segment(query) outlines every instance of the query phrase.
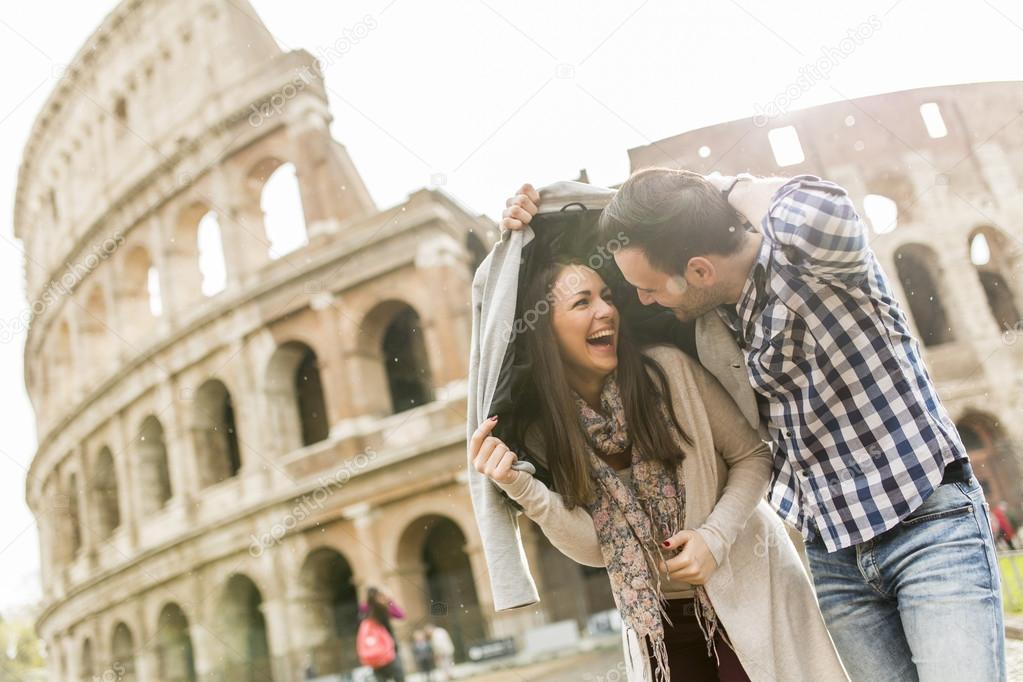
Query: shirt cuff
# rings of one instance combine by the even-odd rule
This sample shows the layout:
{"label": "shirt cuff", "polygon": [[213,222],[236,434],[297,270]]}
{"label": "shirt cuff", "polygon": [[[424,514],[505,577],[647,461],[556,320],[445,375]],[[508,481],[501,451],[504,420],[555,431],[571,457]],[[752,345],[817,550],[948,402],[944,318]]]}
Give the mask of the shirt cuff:
{"label": "shirt cuff", "polygon": [[494,483],[512,499],[518,501],[522,498],[527,491],[533,477],[528,472],[522,471],[518,471],[518,475],[514,481],[508,484],[499,483],[495,481]]}
{"label": "shirt cuff", "polygon": [[723,562],[727,552],[727,548],[722,540],[716,534],[705,528],[696,528],[696,531],[703,539],[707,545],[709,550],[714,558],[719,568]]}

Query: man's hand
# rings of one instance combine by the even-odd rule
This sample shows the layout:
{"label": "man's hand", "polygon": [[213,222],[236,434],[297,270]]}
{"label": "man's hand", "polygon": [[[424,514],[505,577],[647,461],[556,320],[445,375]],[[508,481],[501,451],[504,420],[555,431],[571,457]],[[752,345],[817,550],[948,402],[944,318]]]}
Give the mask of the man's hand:
{"label": "man's hand", "polygon": [[704,585],[717,568],[717,563],[704,540],[695,530],[682,530],[664,542],[663,549],[676,549],[681,547],[682,551],[675,557],[666,561],[661,561],[659,567],[662,573],[667,575],[670,579],[695,585]]}
{"label": "man's hand", "polygon": [[508,448],[500,439],[489,435],[497,423],[497,418],[491,418],[484,421],[476,430],[470,440],[470,451],[474,468],[498,484],[508,485],[514,482],[521,473],[511,467],[517,460],[517,455]]}
{"label": "man's hand", "polygon": [[506,201],[506,208],[503,213],[500,225],[500,230],[522,230],[538,212],[538,206],[540,199],[538,192],[529,183],[522,185],[515,195]]}

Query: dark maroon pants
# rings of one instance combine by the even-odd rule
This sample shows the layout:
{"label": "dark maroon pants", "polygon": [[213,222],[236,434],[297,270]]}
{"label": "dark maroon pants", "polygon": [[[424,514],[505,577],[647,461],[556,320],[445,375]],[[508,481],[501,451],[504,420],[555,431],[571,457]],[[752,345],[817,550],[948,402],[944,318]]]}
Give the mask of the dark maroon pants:
{"label": "dark maroon pants", "polygon": [[[693,599],[675,599],[667,601],[666,610],[673,626],[664,621],[665,641],[672,681],[697,682],[750,682],[733,650],[722,638],[720,632],[715,636],[715,646],[719,660],[715,661],[713,654],[708,657],[707,644],[696,618]],[[651,655],[650,662],[652,669],[655,663]]]}

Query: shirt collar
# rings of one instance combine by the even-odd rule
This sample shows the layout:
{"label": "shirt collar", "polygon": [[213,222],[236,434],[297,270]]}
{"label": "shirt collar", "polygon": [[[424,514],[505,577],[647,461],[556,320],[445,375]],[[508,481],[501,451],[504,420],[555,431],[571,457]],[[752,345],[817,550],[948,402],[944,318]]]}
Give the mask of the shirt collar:
{"label": "shirt collar", "polygon": [[756,257],[740,295],[739,300],[734,306],[724,305],[719,308],[722,317],[731,329],[737,333],[737,340],[741,348],[746,348],[752,334],[752,326],[756,316],[761,312],[766,304],[767,284],[767,275],[771,265],[772,246],[765,234],[758,251]]}

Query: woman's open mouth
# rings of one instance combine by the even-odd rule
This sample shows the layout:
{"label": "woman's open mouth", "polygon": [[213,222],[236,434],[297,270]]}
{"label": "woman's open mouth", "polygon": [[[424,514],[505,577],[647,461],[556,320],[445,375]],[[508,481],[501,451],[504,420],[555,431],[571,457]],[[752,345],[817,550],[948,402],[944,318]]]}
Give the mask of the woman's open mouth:
{"label": "woman's open mouth", "polygon": [[601,350],[613,350],[615,343],[615,332],[609,329],[598,332],[586,338],[587,344],[596,349]]}

